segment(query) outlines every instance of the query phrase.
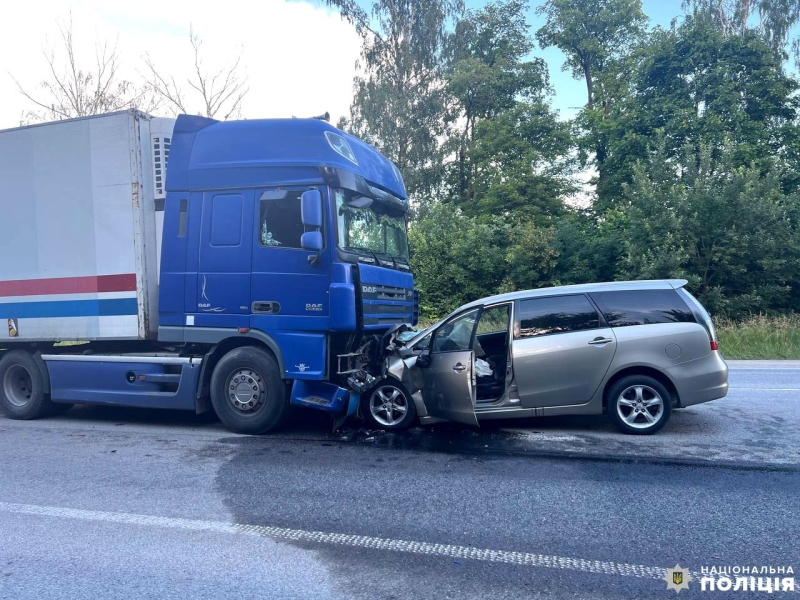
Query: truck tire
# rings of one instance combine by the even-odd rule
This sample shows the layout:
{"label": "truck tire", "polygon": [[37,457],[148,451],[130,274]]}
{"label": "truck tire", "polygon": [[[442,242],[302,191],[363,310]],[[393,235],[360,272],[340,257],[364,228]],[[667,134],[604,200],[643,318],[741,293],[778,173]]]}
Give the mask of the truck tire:
{"label": "truck tire", "polygon": [[273,357],[261,349],[252,347],[242,347],[233,350],[224,355],[217,364],[212,374],[210,388],[212,404],[217,415],[226,427],[235,433],[250,434],[261,434],[277,428],[289,414],[289,404],[285,386],[278,366]]}
{"label": "truck tire", "polygon": [[0,408],[9,418],[21,420],[35,419],[44,416],[49,413],[52,405],[45,392],[44,377],[39,365],[30,353],[22,350],[14,350],[5,354],[0,361]]}

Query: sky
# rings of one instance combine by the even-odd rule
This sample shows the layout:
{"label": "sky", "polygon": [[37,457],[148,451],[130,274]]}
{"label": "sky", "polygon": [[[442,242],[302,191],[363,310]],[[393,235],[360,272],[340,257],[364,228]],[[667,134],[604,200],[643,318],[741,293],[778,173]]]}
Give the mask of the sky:
{"label": "sky", "polygon": [[243,74],[248,77],[249,91],[243,102],[242,115],[248,118],[288,117],[309,117],[329,111],[333,121],[347,112],[352,96],[352,83],[361,42],[352,27],[320,2],[273,0],[209,2],[202,0],[138,0],[123,3],[104,0],[27,0],[5,3],[0,21],[0,129],[19,126],[21,114],[31,105],[20,93],[12,77],[34,96],[46,97],[36,85],[48,76],[48,65],[42,51],[58,40],[57,18],[69,20],[71,10],[77,54],[81,63],[91,63],[95,56],[95,43],[106,40],[113,46],[116,42],[122,64],[121,71],[127,79],[136,80],[145,70],[142,57],[148,53],[159,69],[180,79],[186,77],[193,67],[193,57],[189,37],[190,24],[203,41],[202,50],[206,65],[213,71],[235,60],[241,49]]}
{"label": "sky", "polygon": [[[54,46],[58,57],[58,18],[68,22],[71,13],[79,63],[89,64],[94,60],[96,43],[106,42],[117,47],[121,62],[120,75],[135,82],[145,70],[143,58],[148,53],[159,69],[181,81],[194,66],[188,31],[191,25],[203,41],[202,50],[205,64],[211,71],[220,69],[242,53],[242,73],[248,77],[249,90],[241,109],[245,118],[304,117],[330,112],[332,123],[348,113],[360,45],[353,28],[319,0],[273,0],[210,2],[202,0],[140,0],[125,3],[102,0],[29,0],[6,4],[0,24],[0,129],[18,126],[29,103],[20,93],[14,79],[35,97],[47,98],[38,84],[48,77],[48,65],[42,51]],[[556,49],[537,49],[533,53],[546,59],[555,93],[552,104],[563,118],[570,118],[585,101],[585,84],[560,69],[565,57]],[[682,12],[680,0],[644,0],[644,9],[653,24],[668,27],[671,19]],[[529,16],[532,35],[545,21],[534,12],[539,1],[533,1]],[[469,7],[478,9],[484,1],[466,0]]]}

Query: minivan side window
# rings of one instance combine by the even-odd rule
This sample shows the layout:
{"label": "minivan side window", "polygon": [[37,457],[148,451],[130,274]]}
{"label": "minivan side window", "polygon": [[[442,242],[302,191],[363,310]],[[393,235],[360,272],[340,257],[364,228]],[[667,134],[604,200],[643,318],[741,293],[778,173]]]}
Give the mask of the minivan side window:
{"label": "minivan side window", "polygon": [[646,289],[642,290],[628,290],[596,292],[588,294],[597,305],[611,327],[620,327],[651,324],[685,322],[696,322],[695,318],[687,305],[673,289]]}
{"label": "minivan side window", "polygon": [[476,319],[478,315],[478,308],[455,318],[444,324],[435,332],[432,351],[435,353],[443,352],[460,351],[470,350],[475,327]]}
{"label": "minivan side window", "polygon": [[552,334],[595,329],[600,327],[599,315],[594,307],[584,295],[569,295],[527,299],[519,301],[519,316],[520,326],[516,338],[521,339]]}

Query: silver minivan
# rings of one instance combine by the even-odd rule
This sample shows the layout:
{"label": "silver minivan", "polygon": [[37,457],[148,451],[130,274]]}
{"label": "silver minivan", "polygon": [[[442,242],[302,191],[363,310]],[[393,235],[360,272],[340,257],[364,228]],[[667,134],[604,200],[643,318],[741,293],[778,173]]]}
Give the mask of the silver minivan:
{"label": "silver minivan", "polygon": [[522,291],[485,298],[460,307],[449,316],[403,343],[392,341],[381,380],[362,395],[361,413],[371,424],[386,429],[404,429],[418,419],[423,424],[449,420],[476,426],[485,419],[606,413],[622,432],[633,434],[654,434],[667,423],[672,410],[724,397],[728,389],[728,368],[718,351],[716,334],[709,313],[684,287],[686,280],[660,280],[587,284]]}

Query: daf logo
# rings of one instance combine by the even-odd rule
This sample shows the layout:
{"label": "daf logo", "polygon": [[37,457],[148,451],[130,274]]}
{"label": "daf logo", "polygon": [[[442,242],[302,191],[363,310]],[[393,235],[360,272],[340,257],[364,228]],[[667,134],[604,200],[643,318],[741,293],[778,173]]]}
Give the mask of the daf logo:
{"label": "daf logo", "polygon": [[362,291],[365,293],[373,293],[377,292],[377,287],[373,286],[362,286]]}
{"label": "daf logo", "polygon": [[307,303],[306,306],[306,311],[318,312],[322,312],[323,310],[323,305],[320,303]]}

